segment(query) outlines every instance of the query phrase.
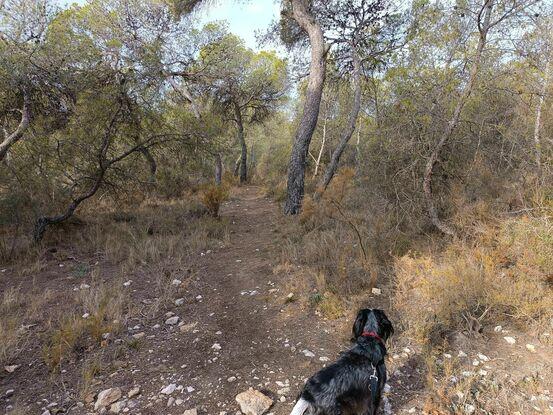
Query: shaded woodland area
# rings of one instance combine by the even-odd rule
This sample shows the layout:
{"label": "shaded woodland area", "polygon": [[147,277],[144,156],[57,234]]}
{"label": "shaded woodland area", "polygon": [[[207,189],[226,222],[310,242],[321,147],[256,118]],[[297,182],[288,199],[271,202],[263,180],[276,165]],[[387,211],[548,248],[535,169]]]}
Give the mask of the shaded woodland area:
{"label": "shaded woodland area", "polygon": [[[363,300],[384,288],[387,300],[380,305],[390,311],[404,344],[421,351],[422,407],[429,414],[484,413],[530,413],[533,404],[507,395],[516,387],[505,382],[475,394],[474,383],[449,382],[458,367],[444,365],[442,353],[458,344],[460,332],[472,346],[501,324],[540,339],[542,363],[551,352],[553,323],[553,4],[545,0],[411,0],[280,0],[281,15],[258,38],[260,47],[254,51],[223,22],[199,23],[217,1],[185,0],[91,0],[63,8],[51,0],[0,0],[0,306],[0,366],[14,367],[31,338],[38,339],[34,356],[51,376],[59,375],[66,361],[83,363],[84,350],[92,355],[110,343],[104,333],[121,333],[129,317],[138,314],[118,288],[124,280],[153,279],[157,299],[139,312],[150,319],[171,311],[174,301],[167,294],[173,282],[193,273],[195,257],[227,245],[239,250],[243,234],[231,228],[236,218],[220,213],[251,185],[278,205],[278,219],[267,219],[266,229],[273,229],[276,258],[272,278],[305,282],[283,305],[302,299],[303,311],[330,320],[346,319]],[[48,318],[38,316],[49,300],[37,280],[54,281],[62,257],[76,259],[71,275],[101,281],[92,298],[76,297],[62,307],[57,299]],[[92,391],[99,369],[86,374],[88,382],[77,381],[83,401]],[[553,378],[551,366],[543,380],[536,375],[534,396],[547,389]],[[45,328],[39,336],[27,330],[37,325]],[[551,402],[543,400],[537,408],[551,411]],[[96,318],[81,322],[83,312]]]}

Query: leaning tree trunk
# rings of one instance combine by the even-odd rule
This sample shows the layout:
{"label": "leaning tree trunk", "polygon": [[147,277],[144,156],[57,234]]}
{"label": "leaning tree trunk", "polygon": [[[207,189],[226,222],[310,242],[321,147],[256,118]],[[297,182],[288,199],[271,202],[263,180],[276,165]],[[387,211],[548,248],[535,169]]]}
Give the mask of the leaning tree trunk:
{"label": "leaning tree trunk", "polygon": [[48,226],[58,224],[64,222],[72,216],[80,204],[86,200],[94,196],[101,186],[106,170],[101,168],[98,175],[95,180],[93,185],[88,192],[72,201],[67,208],[65,212],[59,215],[50,217],[46,216],[43,216],[37,219],[35,223],[33,234],[34,241],[38,243],[42,240],[45,232]]}
{"label": "leaning tree trunk", "polygon": [[327,125],[328,117],[325,116],[323,127],[321,143],[321,147],[318,154],[317,158],[315,160],[315,166],[313,175],[313,179],[318,175],[318,171],[320,166],[321,159],[323,154],[326,140]]}
{"label": "leaning tree trunk", "polygon": [[490,24],[492,9],[494,0],[484,0],[483,9],[484,16],[481,26],[479,21],[479,40],[467,83],[461,94],[452,116],[426,164],[423,181],[423,190],[425,197],[430,218],[434,226],[446,235],[455,236],[455,230],[440,219],[436,205],[433,197],[432,188],[432,179],[434,168],[439,158],[441,151],[450,138],[458,124],[462,110],[472,92],[480,67],[483,51],[485,47]]}
{"label": "leaning tree trunk", "polygon": [[306,161],[312,136],[317,123],[325,78],[326,61],[325,56],[325,44],[322,29],[310,12],[309,1],[305,0],[292,0],[293,17],[302,29],[306,31],[309,37],[311,48],[311,57],[310,70],[305,102],[302,116],[295,136],[288,169],[287,196],[284,209],[285,214],[299,214],[304,194],[304,186]]}
{"label": "leaning tree trunk", "polygon": [[222,184],[222,169],[223,171],[221,155],[217,152],[215,155],[215,182],[218,187]]}
{"label": "leaning tree trunk", "polygon": [[235,103],[234,106],[235,117],[235,121],[237,126],[237,137],[241,147],[240,170],[240,183],[245,183],[247,180],[247,147],[245,139],[244,131],[243,122],[241,111],[239,105]]}
{"label": "leaning tree trunk", "polygon": [[233,173],[234,177],[238,177],[240,171],[241,159],[241,155],[240,155],[235,162],[234,167],[234,171]]}
{"label": "leaning tree trunk", "polygon": [[550,73],[550,61],[548,60],[546,65],[542,87],[540,93],[538,104],[536,111],[536,115],[534,133],[535,156],[537,171],[538,169],[538,175],[541,176],[542,168],[542,160],[541,141],[540,139],[542,111],[548,86]]}
{"label": "leaning tree trunk", "polygon": [[28,95],[24,91],[23,98],[23,106],[21,112],[21,118],[20,122],[18,126],[14,132],[10,134],[6,133],[4,139],[0,144],[0,162],[5,158],[8,152],[12,145],[13,145],[23,137],[23,135],[28,128],[30,124],[30,107]]}
{"label": "leaning tree trunk", "polygon": [[[185,79],[182,80],[180,85],[177,84],[173,76],[171,74],[166,77],[175,91],[181,95],[191,106],[194,115],[197,120],[201,120],[202,118],[200,110],[198,105],[194,97],[188,88]],[[221,185],[222,181],[222,162],[220,153],[214,154],[215,168],[215,181],[216,185]]]}
{"label": "leaning tree trunk", "polygon": [[331,159],[321,182],[319,191],[321,196],[324,193],[336,172],[339,164],[340,159],[346,147],[354,132],[361,105],[361,62],[354,47],[352,46],[353,69],[352,78],[354,92],[352,108],[346,129],[343,132],[339,143],[332,155]]}
{"label": "leaning tree trunk", "polygon": [[[145,148],[140,148],[139,151],[142,155],[148,164],[148,166],[149,164],[151,181],[153,184],[156,180],[157,167],[157,163],[155,159],[149,150],[150,149],[143,147]],[[135,144],[139,144],[140,140],[138,136],[136,136],[132,138],[134,138]]]}

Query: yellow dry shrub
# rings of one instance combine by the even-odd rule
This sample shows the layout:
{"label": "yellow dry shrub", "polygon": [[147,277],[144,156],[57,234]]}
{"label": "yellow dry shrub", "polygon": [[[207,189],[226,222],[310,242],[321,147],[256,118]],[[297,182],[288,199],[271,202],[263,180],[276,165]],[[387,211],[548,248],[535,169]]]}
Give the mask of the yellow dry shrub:
{"label": "yellow dry shrub", "polygon": [[340,202],[342,202],[346,196],[352,189],[354,184],[353,180],[355,176],[355,170],[351,167],[342,167],[336,174],[323,195],[323,199],[331,200],[330,199]]}
{"label": "yellow dry shrub", "polygon": [[325,292],[322,296],[321,300],[318,303],[317,308],[325,318],[330,319],[337,319],[342,317],[345,312],[344,308],[344,304],[340,298],[335,294],[331,292]]}
{"label": "yellow dry shrub", "polygon": [[219,215],[219,211],[222,203],[228,199],[228,189],[224,186],[210,185],[201,191],[201,201],[211,216],[216,217]]}
{"label": "yellow dry shrub", "polygon": [[343,216],[347,210],[343,205],[346,198],[350,193],[354,185],[353,181],[355,174],[355,170],[349,167],[344,167],[338,171],[324,193],[321,193],[321,189],[317,189],[317,191],[315,199],[309,196],[305,197],[302,203],[302,209],[300,215],[300,223],[307,229],[313,229],[321,226],[330,219],[344,220]]}
{"label": "yellow dry shrub", "polygon": [[473,244],[458,242],[452,243],[442,254],[416,255],[407,255],[395,261],[396,292],[393,300],[408,334],[423,344],[441,341],[447,333],[467,328],[467,321],[470,317],[479,318],[484,325],[487,321],[510,320],[539,325],[549,324],[553,315],[553,288],[550,281],[553,262],[553,244],[551,223],[545,218],[521,218],[506,221]]}

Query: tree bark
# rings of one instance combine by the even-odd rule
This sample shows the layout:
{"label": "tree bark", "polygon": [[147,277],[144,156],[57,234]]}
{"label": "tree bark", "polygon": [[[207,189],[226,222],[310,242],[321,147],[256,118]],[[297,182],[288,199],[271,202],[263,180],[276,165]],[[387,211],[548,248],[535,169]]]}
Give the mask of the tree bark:
{"label": "tree bark", "polygon": [[169,82],[175,91],[182,96],[185,100],[189,102],[192,108],[195,118],[201,119],[201,115],[198,107],[194,98],[190,92],[184,80],[182,81],[180,87],[176,82],[172,75],[167,77]]}
{"label": "tree bark", "polygon": [[321,142],[321,147],[317,157],[317,159],[315,159],[315,167],[313,175],[313,180],[317,176],[320,165],[321,160],[325,145],[326,139],[326,135],[327,123],[328,119],[325,115],[325,117],[323,125],[323,130]]}
{"label": "tree bark", "polygon": [[300,213],[304,192],[304,187],[306,160],[312,136],[317,123],[325,78],[326,63],[325,52],[325,43],[322,30],[311,13],[308,0],[292,0],[293,18],[304,31],[308,34],[311,47],[311,56],[310,71],[303,113],[295,136],[288,169],[287,196],[284,208],[284,214],[296,214]]}
{"label": "tree bark", "polygon": [[480,68],[483,51],[485,47],[490,26],[491,17],[494,0],[484,0],[482,8],[479,14],[478,20],[479,38],[476,51],[470,72],[468,82],[463,90],[455,108],[452,116],[426,164],[423,180],[423,190],[425,197],[430,218],[434,226],[446,235],[455,236],[455,232],[453,228],[441,220],[433,197],[432,188],[432,178],[434,167],[438,161],[441,151],[451,136],[458,124],[462,110],[471,94]]}
{"label": "tree bark", "polygon": [[339,143],[332,155],[331,160],[326,170],[320,185],[320,194],[324,193],[331,181],[337,171],[340,159],[349,141],[354,133],[361,105],[361,63],[354,46],[352,46],[353,69],[352,78],[354,93],[352,106],[350,115],[346,129],[343,132]]}
{"label": "tree bark", "polygon": [[153,181],[155,181],[155,178],[157,170],[157,164],[155,160],[150,151],[146,148],[141,148],[140,151],[148,163],[150,167],[150,173]]}
{"label": "tree bark", "polygon": [[359,127],[357,132],[356,149],[356,155],[355,159],[356,163],[356,175],[358,176],[360,175],[361,165],[361,154],[360,143],[361,127]]}
{"label": "tree bark", "polygon": [[236,103],[234,103],[235,120],[237,127],[237,137],[241,147],[240,176],[240,183],[245,183],[247,180],[247,147],[244,132],[243,121],[240,106]]}
{"label": "tree bark", "polygon": [[235,162],[234,170],[234,174],[233,172],[234,177],[238,177],[240,170],[241,162],[241,158],[242,156],[240,155]]}
{"label": "tree bark", "polygon": [[[95,195],[100,188],[105,176],[107,170],[116,160],[106,160],[107,152],[110,144],[111,136],[115,128],[116,123],[121,107],[120,107],[113,117],[104,135],[102,145],[99,149],[97,157],[99,167],[92,185],[88,191],[82,195],[72,200],[64,213],[56,216],[42,216],[36,220],[33,235],[36,244],[41,241],[48,226],[58,224],[65,221],[71,217],[81,203]],[[138,145],[134,148],[138,151],[143,147]]]}
{"label": "tree bark", "polygon": [[536,115],[534,133],[535,157],[537,170],[539,176],[541,176],[542,168],[542,156],[540,135],[541,129],[541,125],[542,111],[549,82],[550,70],[550,60],[548,60],[545,69],[543,82],[539,97],[538,105],[536,111]]}
{"label": "tree bark", "polygon": [[221,155],[217,152],[215,155],[215,182],[218,187],[222,184],[222,171],[223,171]]}
{"label": "tree bark", "polygon": [[23,135],[28,128],[30,124],[30,106],[28,94],[24,91],[23,98],[23,106],[21,112],[21,119],[19,125],[13,133],[9,134],[5,131],[5,135],[4,139],[0,144],[0,162],[3,161],[11,147],[12,146],[23,137]]}

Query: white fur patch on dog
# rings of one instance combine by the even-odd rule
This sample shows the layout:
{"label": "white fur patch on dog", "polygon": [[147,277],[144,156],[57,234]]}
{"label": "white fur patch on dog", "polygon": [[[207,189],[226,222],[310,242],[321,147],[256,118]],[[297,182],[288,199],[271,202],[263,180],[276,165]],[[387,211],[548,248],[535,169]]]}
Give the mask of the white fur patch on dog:
{"label": "white fur patch on dog", "polygon": [[309,407],[310,406],[308,402],[302,398],[300,398],[294,407],[290,415],[303,415],[304,413]]}

